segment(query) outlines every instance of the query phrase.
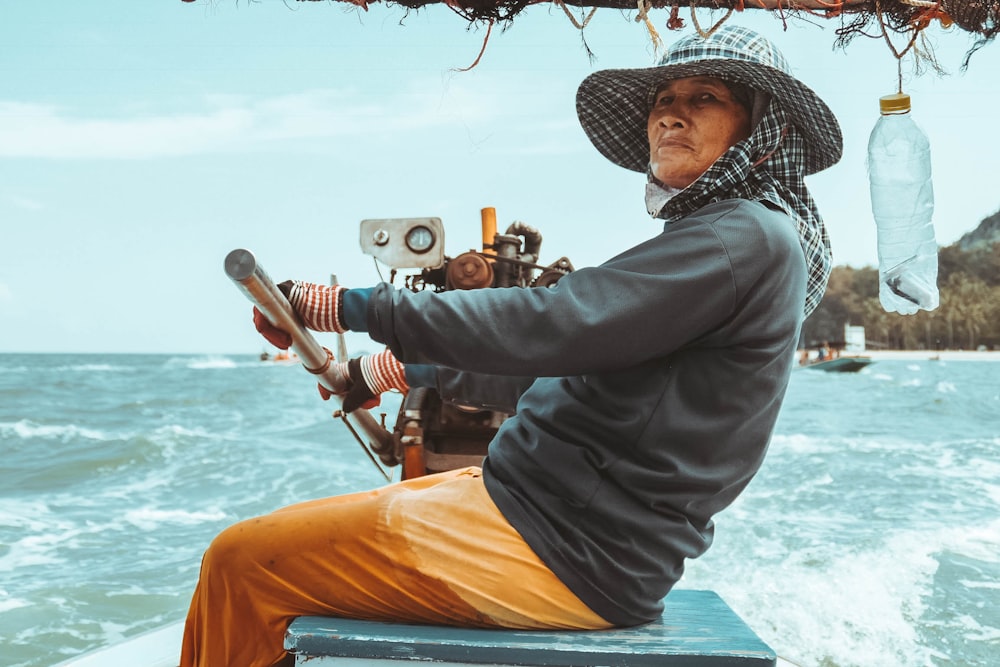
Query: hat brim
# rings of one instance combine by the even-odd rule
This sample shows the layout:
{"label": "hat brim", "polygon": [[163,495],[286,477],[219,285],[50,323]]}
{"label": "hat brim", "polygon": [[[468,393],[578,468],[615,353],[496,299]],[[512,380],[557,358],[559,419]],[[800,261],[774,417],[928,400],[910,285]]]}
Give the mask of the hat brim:
{"label": "hat brim", "polygon": [[644,173],[648,168],[649,150],[646,128],[649,111],[650,92],[665,81],[694,76],[708,76],[741,83],[770,95],[783,109],[806,140],[804,172],[810,174],[824,170],[840,160],[843,150],[843,140],[839,123],[831,110],[816,93],[797,79],[776,68],[750,61],[716,58],[684,63],[643,68],[602,70],[589,75],[578,87],[576,102],[578,116],[585,133],[597,149],[611,161],[627,169]]}

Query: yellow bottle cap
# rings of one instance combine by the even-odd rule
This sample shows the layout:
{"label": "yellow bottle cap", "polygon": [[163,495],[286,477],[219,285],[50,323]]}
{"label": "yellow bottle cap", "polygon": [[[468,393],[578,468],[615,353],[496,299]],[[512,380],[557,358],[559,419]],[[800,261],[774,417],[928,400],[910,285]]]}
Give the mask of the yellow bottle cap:
{"label": "yellow bottle cap", "polygon": [[891,114],[897,114],[909,112],[911,108],[909,95],[904,93],[896,93],[880,97],[880,110],[882,115]]}

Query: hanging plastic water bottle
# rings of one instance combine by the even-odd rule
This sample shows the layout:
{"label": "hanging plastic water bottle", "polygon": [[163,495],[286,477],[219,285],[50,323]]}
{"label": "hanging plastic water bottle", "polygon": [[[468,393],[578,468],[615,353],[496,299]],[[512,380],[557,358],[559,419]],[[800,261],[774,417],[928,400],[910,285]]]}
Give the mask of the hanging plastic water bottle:
{"label": "hanging plastic water bottle", "polygon": [[929,143],[926,135],[915,123],[910,113],[910,96],[902,93],[880,97],[881,114],[870,136],[868,148],[868,164],[872,209],[877,226],[880,289],[880,302],[886,311],[914,315],[919,309],[932,310],[940,304],[937,283],[937,248],[932,221],[934,205]]}

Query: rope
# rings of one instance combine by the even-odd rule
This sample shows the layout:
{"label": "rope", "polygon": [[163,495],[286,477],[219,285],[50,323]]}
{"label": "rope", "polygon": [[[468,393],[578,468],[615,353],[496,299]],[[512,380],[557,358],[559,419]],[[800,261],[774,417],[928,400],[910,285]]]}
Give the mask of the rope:
{"label": "rope", "polygon": [[734,8],[730,7],[729,11],[707,31],[704,31],[701,27],[697,19],[695,6],[692,2],[691,9],[691,16],[693,24],[697,32],[703,39],[707,39],[725,23],[734,12]]}
{"label": "rope", "polygon": [[465,68],[455,68],[456,71],[463,72],[469,71],[477,66],[485,52],[488,41],[494,24],[494,20],[490,19],[487,26],[487,31],[483,41],[481,49],[474,62],[469,66]]}
{"label": "rope", "polygon": [[843,10],[844,6],[844,0],[836,0],[833,2],[827,2],[824,0],[817,0],[818,4],[822,5],[822,6],[827,8],[827,11],[835,11],[838,13],[833,16],[835,16]]}
{"label": "rope", "polygon": [[652,8],[652,0],[637,0],[637,6],[639,14],[635,18],[635,22],[644,21],[648,31],[654,50],[654,55],[662,45],[662,41],[652,22],[647,15],[648,10]]}
{"label": "rope", "polygon": [[562,9],[571,22],[577,29],[582,31],[587,25],[598,9],[595,5],[590,12],[585,18],[582,23],[578,22],[576,18],[562,0],[554,0]]}
{"label": "rope", "polygon": [[914,45],[920,33],[925,26],[914,26],[913,30],[913,34],[905,48],[899,52],[889,37],[883,16],[881,0],[875,0],[875,8],[882,35],[890,50],[897,60],[898,88],[898,92],[902,94],[902,59],[910,50]]}

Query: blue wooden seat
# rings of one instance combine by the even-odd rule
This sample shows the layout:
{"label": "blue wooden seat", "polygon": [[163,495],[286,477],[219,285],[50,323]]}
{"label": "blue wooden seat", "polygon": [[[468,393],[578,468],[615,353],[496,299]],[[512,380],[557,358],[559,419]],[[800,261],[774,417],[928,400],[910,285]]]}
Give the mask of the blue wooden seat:
{"label": "blue wooden seat", "polygon": [[657,621],[637,627],[599,631],[542,631],[488,630],[374,622],[326,617],[300,617],[290,625],[285,638],[285,648],[297,657],[295,665],[355,667],[387,667],[390,661],[414,660],[435,663],[436,667],[467,665],[504,665],[570,667],[606,666],[611,667],[756,667],[775,666],[777,658],[774,651],[757,636],[715,592],[702,590],[674,590],[665,600],[665,612]]}

